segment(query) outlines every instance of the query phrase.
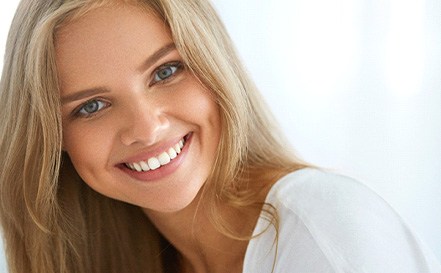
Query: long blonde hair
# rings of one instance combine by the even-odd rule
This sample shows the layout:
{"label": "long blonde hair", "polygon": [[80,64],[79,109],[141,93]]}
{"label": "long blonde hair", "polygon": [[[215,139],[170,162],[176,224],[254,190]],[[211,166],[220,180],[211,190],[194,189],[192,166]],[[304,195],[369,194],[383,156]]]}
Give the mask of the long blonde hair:
{"label": "long blonde hair", "polygon": [[[60,113],[59,89],[54,53],[54,47],[57,28],[91,9],[104,4],[119,2],[141,5],[161,17],[170,28],[176,47],[191,70],[204,85],[212,91],[221,109],[222,133],[215,164],[210,179],[213,183],[204,188],[204,199],[211,207],[211,220],[220,231],[231,237],[238,237],[228,227],[228,223],[217,216],[217,206],[221,201],[237,208],[262,205],[255,192],[246,186],[270,170],[275,170],[282,174],[304,167],[304,163],[296,159],[278,130],[256,88],[248,77],[237,56],[227,32],[209,2],[205,0],[95,1],[88,0],[52,1],[25,0],[20,3],[9,34],[0,89],[0,216],[10,273],[33,272],[43,273],[86,272],[166,272],[174,270],[166,267],[164,261],[170,258],[162,252],[165,246],[164,240],[140,209],[132,205],[110,199],[95,192],[82,182],[62,149],[62,127]],[[275,213],[268,210],[273,219],[277,219]]]}

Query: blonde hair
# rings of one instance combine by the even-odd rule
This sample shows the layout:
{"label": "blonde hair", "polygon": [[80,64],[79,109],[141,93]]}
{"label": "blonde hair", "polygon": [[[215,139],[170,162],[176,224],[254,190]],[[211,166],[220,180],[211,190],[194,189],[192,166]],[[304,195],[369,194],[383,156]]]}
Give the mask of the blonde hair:
{"label": "blonde hair", "polygon": [[[0,89],[0,219],[3,230],[10,273],[29,272],[48,273],[75,272],[168,272],[177,269],[167,268],[167,259],[175,259],[173,252],[163,251],[168,245],[140,209],[132,205],[110,199],[91,190],[77,175],[67,155],[62,152],[62,127],[60,113],[59,89],[54,54],[54,47],[57,28],[93,8],[110,3],[121,2],[145,6],[168,24],[178,51],[190,69],[207,88],[212,91],[221,109],[222,133],[215,164],[209,180],[214,183],[204,187],[204,198],[210,206],[212,223],[222,232],[231,238],[246,239],[229,228],[228,221],[219,217],[216,208],[221,203],[227,203],[238,209],[254,206],[261,210],[262,204],[253,188],[248,186],[259,178],[274,181],[279,177],[264,175],[274,170],[280,175],[307,166],[296,158],[279,132],[256,88],[248,77],[237,56],[227,32],[209,2],[205,0],[98,1],[78,0],[65,1],[59,0],[45,1],[27,0],[20,3],[9,34]],[[276,213],[264,205],[264,210],[268,212],[272,223],[277,226]]]}

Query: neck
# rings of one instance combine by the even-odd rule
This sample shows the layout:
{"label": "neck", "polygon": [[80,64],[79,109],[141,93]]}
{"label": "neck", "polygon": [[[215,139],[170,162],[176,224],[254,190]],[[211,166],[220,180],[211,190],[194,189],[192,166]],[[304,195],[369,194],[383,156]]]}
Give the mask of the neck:
{"label": "neck", "polygon": [[[163,235],[178,251],[182,259],[181,262],[183,272],[205,273],[206,272],[242,272],[242,266],[244,257],[249,240],[241,240],[233,239],[218,231],[209,219],[208,210],[200,201],[199,195],[191,204],[181,211],[168,213],[144,210],[147,215],[154,224]],[[233,231],[237,231],[239,236],[246,238],[251,236],[256,222],[260,213],[260,209],[242,211],[225,206],[219,208],[220,216],[224,219],[228,219],[229,226]]]}
{"label": "neck", "polygon": [[[225,204],[220,205],[217,212],[220,218],[227,220],[227,227],[243,240],[230,238],[216,228],[209,219],[209,209],[199,193],[190,205],[180,211],[168,213],[153,211],[147,209],[143,210],[153,223],[167,240],[176,248],[180,255],[181,259],[180,267],[182,272],[203,273],[216,273],[225,272],[238,273],[242,272],[243,262],[249,239],[252,235],[255,226],[261,211],[261,207],[257,207],[243,208],[239,209]],[[264,173],[256,175],[257,179],[251,179],[249,185],[255,185],[247,191],[253,194],[254,204],[263,204],[267,194],[274,182],[287,173],[286,171],[267,171]]]}

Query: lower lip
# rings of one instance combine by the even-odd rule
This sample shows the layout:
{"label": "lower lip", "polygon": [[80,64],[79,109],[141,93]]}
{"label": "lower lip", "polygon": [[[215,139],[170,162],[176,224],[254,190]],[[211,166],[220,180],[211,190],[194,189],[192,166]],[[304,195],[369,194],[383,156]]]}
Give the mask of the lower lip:
{"label": "lower lip", "polygon": [[137,180],[146,182],[151,181],[159,180],[171,174],[177,170],[182,164],[188,152],[191,143],[192,137],[191,133],[186,140],[184,146],[179,154],[167,164],[162,166],[157,169],[143,172],[139,172],[132,170],[128,168],[123,164],[123,166],[119,166],[120,169],[133,178]]}

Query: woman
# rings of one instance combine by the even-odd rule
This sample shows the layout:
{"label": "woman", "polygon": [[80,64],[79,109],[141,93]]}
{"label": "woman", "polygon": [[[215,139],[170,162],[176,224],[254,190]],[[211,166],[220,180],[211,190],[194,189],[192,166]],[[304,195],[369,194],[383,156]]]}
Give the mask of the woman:
{"label": "woman", "polygon": [[327,272],[435,272],[441,268],[414,237],[396,214],[378,197],[352,180],[313,169],[295,157],[275,128],[258,93],[240,65],[227,34],[209,3],[203,0],[173,1],[86,1],[27,1],[20,4],[10,32],[1,87],[1,138],[0,147],[1,217],[10,272]]}

